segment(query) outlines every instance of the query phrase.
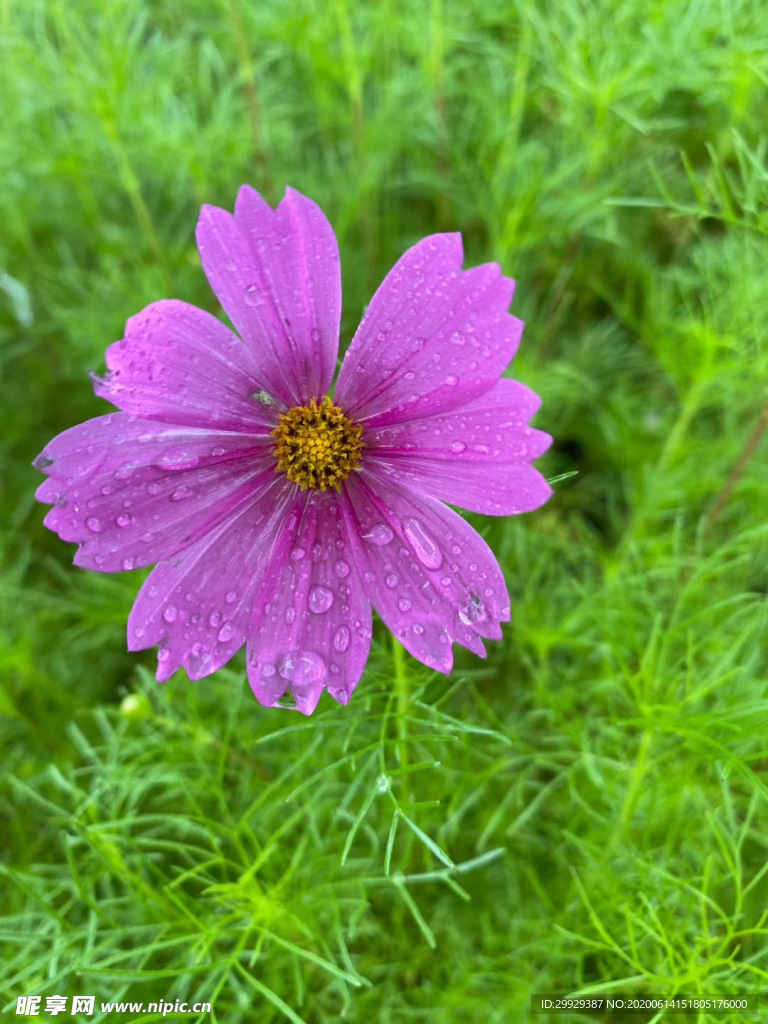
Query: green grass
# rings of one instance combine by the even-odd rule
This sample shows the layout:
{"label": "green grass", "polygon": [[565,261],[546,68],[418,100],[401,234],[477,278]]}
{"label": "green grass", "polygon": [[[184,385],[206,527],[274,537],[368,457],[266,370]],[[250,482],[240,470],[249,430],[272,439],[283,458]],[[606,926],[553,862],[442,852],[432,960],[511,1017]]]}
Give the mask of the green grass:
{"label": "green grass", "polygon": [[[531,992],[751,993],[768,987],[768,695],[766,689],[768,306],[768,8],[759,0],[625,0],[621,3],[432,0],[427,4],[224,0],[1,0],[0,5],[0,303],[1,443],[0,722],[5,760],[0,799],[3,894],[1,1005],[12,1016],[18,994],[95,994],[99,1000],[210,999],[215,1022],[505,1022],[528,1019]],[[536,424],[557,438],[541,466],[550,478],[570,473],[541,512],[505,521],[477,520],[507,572],[514,617],[485,663],[463,654],[447,680],[400,655],[379,623],[365,677],[348,709],[325,697],[311,720],[256,704],[240,661],[197,684],[179,674],[161,689],[151,678],[152,653],[126,654],[124,628],[141,573],[101,577],[71,567],[72,548],[44,530],[31,461],[52,434],[105,410],[86,380],[131,313],[165,295],[215,309],[192,240],[200,203],[228,205],[246,180],[275,202],[289,183],[321,203],[340,237],[344,278],[343,344],[348,343],[370,293],[403,249],[431,230],[461,230],[469,264],[495,259],[519,282],[514,309],[529,325],[513,373],[544,396]]]}

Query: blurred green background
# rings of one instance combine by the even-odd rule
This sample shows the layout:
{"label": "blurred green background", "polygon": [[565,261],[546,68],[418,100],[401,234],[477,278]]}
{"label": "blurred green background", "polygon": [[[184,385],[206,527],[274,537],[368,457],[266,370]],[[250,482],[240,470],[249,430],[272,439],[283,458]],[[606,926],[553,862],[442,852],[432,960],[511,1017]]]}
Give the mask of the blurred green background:
{"label": "blurred green background", "polygon": [[[482,2],[167,0],[0,1],[0,297],[1,449],[0,718],[4,755],[0,803],[3,891],[1,1005],[12,1015],[19,994],[95,994],[99,1000],[211,1000],[213,1021],[505,1022],[528,1019],[531,992],[745,993],[768,987],[766,604],[768,225],[768,8],[761,0]],[[529,324],[512,372],[544,397],[535,423],[557,439],[540,468],[560,481],[547,507],[520,519],[475,521],[499,555],[513,596],[513,620],[484,663],[463,652],[448,680],[406,658],[404,684],[396,694],[391,637],[377,623],[370,665],[348,709],[324,697],[313,719],[258,706],[239,662],[194,685],[181,672],[162,689],[152,680],[153,653],[126,654],[124,626],[142,574],[100,577],[71,567],[72,548],[44,530],[31,461],[54,433],[106,410],[86,379],[131,314],[160,297],[175,296],[219,312],[201,271],[192,233],[201,202],[230,206],[244,181],[276,203],[287,183],[315,198],[340,238],[345,301],[341,344],[346,345],[374,288],[401,252],[429,231],[461,230],[469,264],[495,259],[519,282],[513,310]]]}

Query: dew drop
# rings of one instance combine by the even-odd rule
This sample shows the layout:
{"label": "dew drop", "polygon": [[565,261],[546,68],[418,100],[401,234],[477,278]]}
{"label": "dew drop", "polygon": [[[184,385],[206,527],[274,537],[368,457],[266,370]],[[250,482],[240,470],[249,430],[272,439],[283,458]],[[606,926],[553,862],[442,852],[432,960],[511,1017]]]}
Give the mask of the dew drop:
{"label": "dew drop", "polygon": [[392,573],[386,576],[385,582],[387,586],[391,589],[395,588],[399,582],[399,578],[396,574]]}
{"label": "dew drop", "polygon": [[338,577],[344,579],[350,574],[350,566],[345,560],[337,560],[335,563],[335,571]]}
{"label": "dew drop", "polygon": [[338,628],[335,634],[333,642],[334,649],[339,653],[344,653],[348,648],[350,640],[350,633],[349,628],[343,625]]}
{"label": "dew drop", "polygon": [[217,636],[218,641],[225,642],[233,637],[235,629],[231,622],[226,622],[221,628],[218,633]]}
{"label": "dew drop", "polygon": [[256,284],[251,284],[245,289],[244,298],[245,303],[251,307],[255,307],[261,304],[262,300],[259,288]]}
{"label": "dew drop", "polygon": [[306,550],[302,547],[298,546],[293,549],[290,554],[290,559],[293,561],[299,561],[303,559],[306,555]]}
{"label": "dew drop", "polygon": [[132,557],[127,557],[123,559],[122,564],[124,570],[129,571],[135,568],[136,563],[136,559]]}
{"label": "dew drop", "polygon": [[209,623],[212,628],[218,627],[222,621],[222,613],[218,611],[214,611],[209,618]]}
{"label": "dew drop", "polygon": [[420,623],[415,623],[412,628],[415,635],[422,635],[424,632],[424,628]]}
{"label": "dew drop", "polygon": [[114,492],[114,487],[110,486],[111,485],[107,485],[101,488],[101,494],[104,496],[108,496]]}
{"label": "dew drop", "polygon": [[160,493],[161,489],[161,485],[157,482],[153,482],[148,484],[146,489],[149,494],[154,496]]}
{"label": "dew drop", "polygon": [[314,651],[305,650],[287,654],[282,658],[278,666],[278,671],[281,677],[291,682],[294,687],[308,686],[323,681],[327,674],[327,667],[322,657]]}
{"label": "dew drop", "polygon": [[98,517],[89,517],[86,521],[86,525],[89,530],[93,533],[98,533],[102,531],[102,525]]}
{"label": "dew drop", "polygon": [[290,606],[286,608],[285,615],[285,620],[288,624],[292,624],[294,622],[296,615],[296,611],[294,607]]}
{"label": "dew drop", "polygon": [[163,614],[163,618],[167,623],[171,623],[175,622],[178,616],[178,610],[174,605],[169,605],[164,609]]}
{"label": "dew drop", "polygon": [[450,444],[450,451],[454,454],[460,454],[465,451],[467,447],[465,443],[457,441]]}
{"label": "dew drop", "polygon": [[394,536],[393,532],[390,527],[382,523],[374,525],[367,533],[363,534],[363,538],[369,541],[376,546],[381,547],[391,542]]}
{"label": "dew drop", "polygon": [[402,612],[406,612],[410,610],[411,606],[411,601],[406,598],[401,598],[398,602],[398,607]]}
{"label": "dew drop", "polygon": [[228,604],[234,603],[237,596],[236,592],[234,590],[227,592],[225,599]]}
{"label": "dew drop", "polygon": [[172,448],[160,454],[155,461],[156,465],[164,470],[173,472],[186,470],[197,466],[200,461],[200,457],[196,452],[181,448]]}
{"label": "dew drop", "polygon": [[134,522],[133,518],[130,514],[126,513],[122,513],[116,517],[116,522],[119,527],[124,528],[130,525]]}
{"label": "dew drop", "polygon": [[445,384],[450,386],[454,386],[458,383],[458,379],[454,374],[449,374],[445,379]]}
{"label": "dew drop", "polygon": [[311,589],[309,597],[309,606],[311,611],[317,614],[325,613],[332,605],[334,598],[333,592],[327,588],[322,586],[316,586]]}
{"label": "dew drop", "polygon": [[463,333],[459,331],[454,331],[449,338],[451,342],[457,345],[464,346],[466,339]]}
{"label": "dew drop", "polygon": [[443,558],[438,544],[420,521],[414,518],[403,519],[403,525],[406,536],[420,562],[428,569],[437,569],[441,566]]}

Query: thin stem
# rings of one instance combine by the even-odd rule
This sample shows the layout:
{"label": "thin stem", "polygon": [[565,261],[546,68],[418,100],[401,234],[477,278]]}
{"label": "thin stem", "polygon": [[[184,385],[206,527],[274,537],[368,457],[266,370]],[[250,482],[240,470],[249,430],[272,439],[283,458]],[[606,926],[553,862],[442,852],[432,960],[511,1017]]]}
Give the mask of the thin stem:
{"label": "thin stem", "polygon": [[728,477],[724,485],[706,516],[702,532],[702,537],[706,537],[714,526],[729,501],[747,466],[755,452],[768,426],[768,402],[763,408],[754,427]]}

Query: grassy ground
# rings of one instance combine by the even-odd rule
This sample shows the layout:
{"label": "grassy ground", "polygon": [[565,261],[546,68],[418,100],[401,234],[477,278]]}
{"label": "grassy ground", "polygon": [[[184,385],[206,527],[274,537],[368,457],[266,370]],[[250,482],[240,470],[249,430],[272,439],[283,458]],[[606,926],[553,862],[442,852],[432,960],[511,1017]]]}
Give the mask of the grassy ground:
{"label": "grassy ground", "polygon": [[[4,906],[1,1004],[13,1015],[18,994],[95,994],[98,1000],[210,999],[215,1022],[504,1022],[527,1019],[533,992],[749,993],[768,986],[768,832],[766,654],[768,390],[768,169],[764,120],[768,102],[768,8],[758,0],[625,0],[621,3],[433,0],[428,4],[220,0],[1,0],[0,200],[1,466],[0,705],[5,767],[0,796]],[[462,230],[470,264],[494,258],[519,282],[514,311],[529,323],[514,373],[544,396],[536,423],[557,438],[541,466],[549,477],[575,471],[540,513],[505,521],[478,520],[508,575],[514,619],[486,662],[462,655],[448,680],[397,654],[380,623],[363,683],[346,710],[324,697],[313,719],[256,705],[240,662],[195,685],[179,674],[161,690],[150,676],[153,654],[127,655],[123,629],[141,574],[100,577],[71,567],[72,549],[44,530],[30,462],[52,434],[104,410],[85,377],[134,311],[166,295],[215,309],[192,242],[200,203],[230,205],[245,180],[276,201],[289,183],[322,204],[339,234],[344,272],[346,344],[375,285],[404,248],[432,230]]]}

